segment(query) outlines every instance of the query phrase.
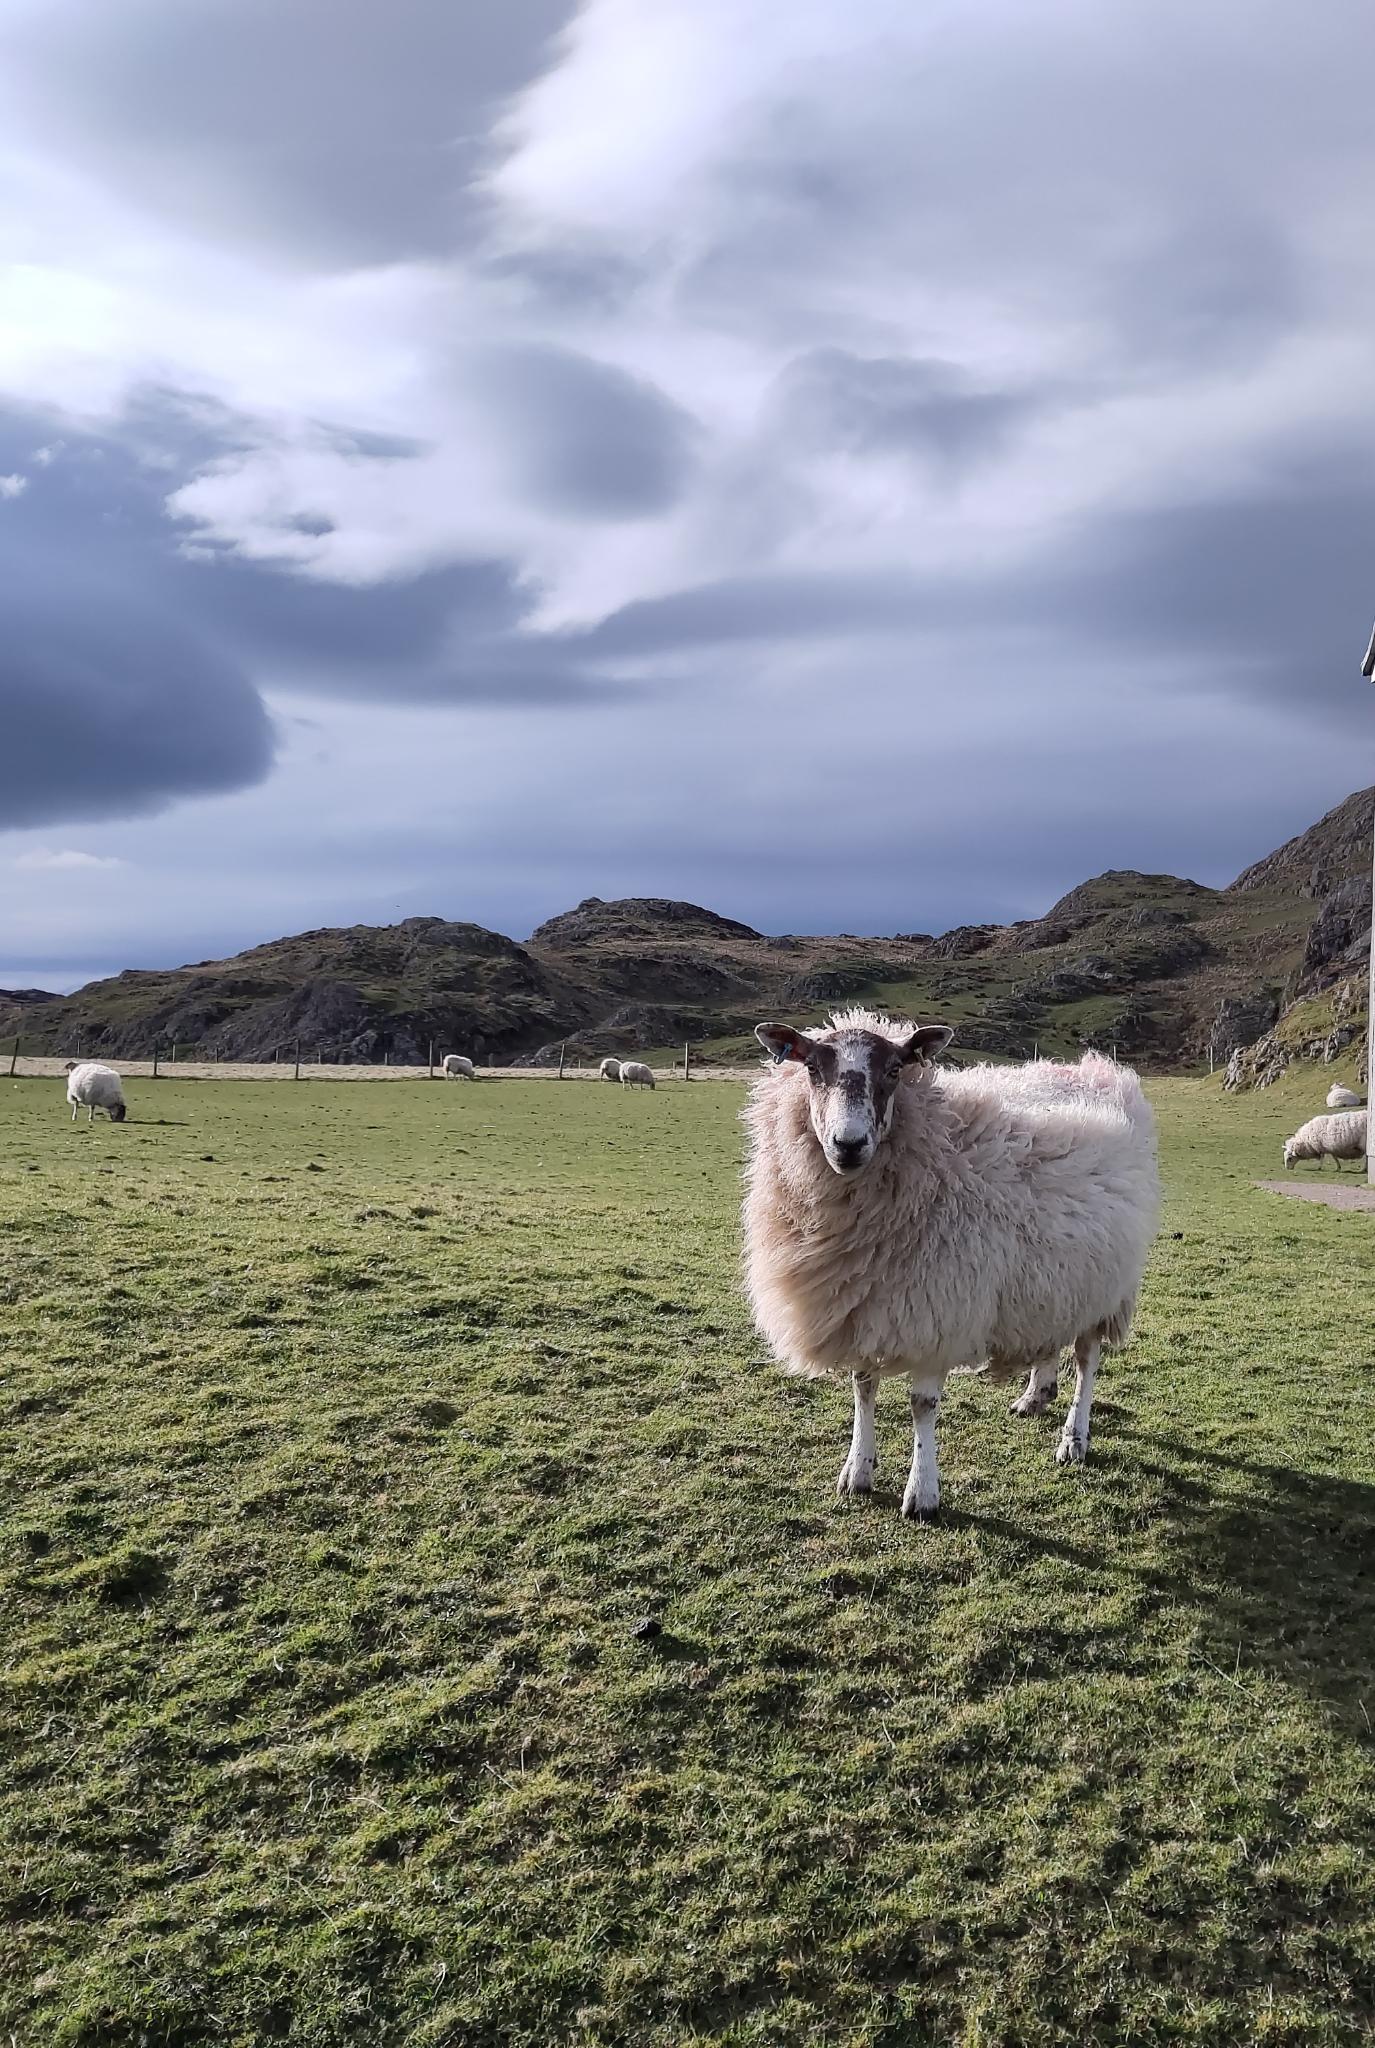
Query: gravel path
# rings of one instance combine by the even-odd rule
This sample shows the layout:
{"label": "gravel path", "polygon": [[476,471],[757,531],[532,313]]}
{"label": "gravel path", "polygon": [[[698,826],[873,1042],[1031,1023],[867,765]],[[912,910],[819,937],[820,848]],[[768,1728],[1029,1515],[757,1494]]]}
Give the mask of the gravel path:
{"label": "gravel path", "polygon": [[1313,1181],[1264,1181],[1255,1184],[1266,1191],[1343,1210],[1375,1212],[1375,1188],[1353,1176],[1342,1182],[1333,1179],[1324,1183]]}

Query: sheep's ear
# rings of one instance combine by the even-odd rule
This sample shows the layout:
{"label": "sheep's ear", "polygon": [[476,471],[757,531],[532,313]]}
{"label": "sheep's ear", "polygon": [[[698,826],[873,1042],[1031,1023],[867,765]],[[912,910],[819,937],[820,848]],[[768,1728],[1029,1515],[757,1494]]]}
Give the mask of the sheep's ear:
{"label": "sheep's ear", "polygon": [[766,1022],[755,1026],[755,1036],[777,1064],[788,1060],[805,1061],[814,1049],[814,1041],[804,1032],[785,1024]]}
{"label": "sheep's ear", "polygon": [[901,1048],[904,1063],[925,1062],[938,1056],[954,1037],[954,1029],[941,1025],[931,1025],[917,1028]]}

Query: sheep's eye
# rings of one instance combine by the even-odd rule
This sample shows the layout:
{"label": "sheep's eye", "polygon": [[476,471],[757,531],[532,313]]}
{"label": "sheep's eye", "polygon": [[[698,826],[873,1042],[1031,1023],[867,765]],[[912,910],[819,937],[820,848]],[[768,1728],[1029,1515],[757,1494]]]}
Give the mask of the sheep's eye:
{"label": "sheep's eye", "polygon": [[808,1073],[816,1080],[822,1080],[822,1070],[820,1061],[814,1056],[807,1058],[805,1063]]}
{"label": "sheep's eye", "polygon": [[894,1084],[899,1080],[902,1069],[901,1061],[894,1060],[887,1066],[885,1077],[889,1084]]}

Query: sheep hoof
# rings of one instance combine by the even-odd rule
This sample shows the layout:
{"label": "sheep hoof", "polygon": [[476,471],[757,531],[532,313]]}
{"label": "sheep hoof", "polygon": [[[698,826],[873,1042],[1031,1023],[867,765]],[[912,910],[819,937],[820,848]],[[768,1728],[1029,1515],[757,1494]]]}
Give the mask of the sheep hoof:
{"label": "sheep hoof", "polygon": [[874,1466],[854,1463],[847,1459],[838,1476],[836,1487],[837,1497],[844,1498],[848,1496],[869,1494],[872,1489]]}
{"label": "sheep hoof", "polygon": [[1024,1394],[1010,1404],[1009,1413],[1024,1418],[1036,1418],[1044,1415],[1051,1404],[1052,1394],[1048,1391],[1042,1394]]}
{"label": "sheep hoof", "polygon": [[923,1502],[910,1492],[904,1496],[901,1512],[904,1519],[924,1523],[936,1522],[940,1514],[940,1501]]}
{"label": "sheep hoof", "polygon": [[1087,1444],[1085,1439],[1080,1436],[1067,1434],[1060,1439],[1055,1455],[1057,1465],[1064,1467],[1084,1464],[1087,1452]]}

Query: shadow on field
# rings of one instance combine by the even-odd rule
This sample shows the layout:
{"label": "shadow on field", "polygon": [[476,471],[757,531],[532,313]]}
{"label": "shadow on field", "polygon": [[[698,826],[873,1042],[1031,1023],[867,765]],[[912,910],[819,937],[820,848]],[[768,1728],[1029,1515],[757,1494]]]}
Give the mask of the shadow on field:
{"label": "shadow on field", "polygon": [[1173,1437],[1151,1435],[1119,1422],[1119,1432],[1132,1438],[1140,1471],[1156,1481],[1179,1580],[1187,1587],[1216,1586],[1214,1597],[1199,1593],[1199,1610],[1207,1655],[1244,1691],[1247,1669],[1266,1673],[1304,1690],[1364,1736],[1375,1734],[1366,1701],[1375,1686],[1375,1485],[1209,1452]]}

